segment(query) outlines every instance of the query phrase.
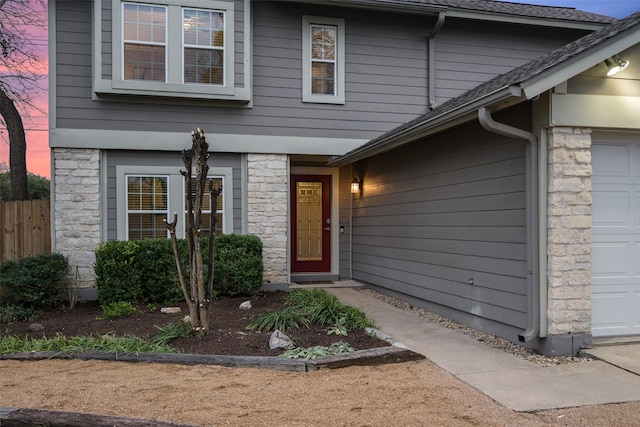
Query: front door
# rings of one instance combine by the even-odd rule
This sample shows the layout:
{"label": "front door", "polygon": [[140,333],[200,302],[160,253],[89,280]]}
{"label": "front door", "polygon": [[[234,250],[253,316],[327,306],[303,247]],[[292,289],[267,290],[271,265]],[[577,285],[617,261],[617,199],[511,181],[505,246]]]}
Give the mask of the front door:
{"label": "front door", "polygon": [[293,273],[310,272],[330,272],[330,252],[331,246],[330,242],[331,230],[330,207],[330,175],[291,175],[292,210],[292,258],[291,267]]}

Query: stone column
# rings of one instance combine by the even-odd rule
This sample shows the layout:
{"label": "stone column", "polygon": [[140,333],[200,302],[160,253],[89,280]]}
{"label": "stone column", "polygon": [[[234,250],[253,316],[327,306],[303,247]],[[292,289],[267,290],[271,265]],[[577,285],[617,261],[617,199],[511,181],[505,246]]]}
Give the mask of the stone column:
{"label": "stone column", "polygon": [[74,279],[77,266],[81,288],[95,286],[95,274],[94,270],[95,252],[101,240],[100,197],[100,169],[99,165],[100,151],[96,149],[73,149],[57,148],[53,150],[54,162],[54,201],[55,251],[68,257],[71,268],[71,275]]}
{"label": "stone column", "polygon": [[548,180],[548,328],[549,336],[571,335],[576,344],[581,341],[590,344],[591,336],[591,235],[592,217],[591,178],[592,171],[591,158],[591,129],[560,128],[548,130],[549,161]]}
{"label": "stone column", "polygon": [[263,243],[264,281],[274,283],[288,283],[287,249],[288,237],[288,192],[289,180],[287,155],[275,154],[248,154],[247,158],[248,182],[248,209],[247,213],[248,221],[248,233],[260,237]]}

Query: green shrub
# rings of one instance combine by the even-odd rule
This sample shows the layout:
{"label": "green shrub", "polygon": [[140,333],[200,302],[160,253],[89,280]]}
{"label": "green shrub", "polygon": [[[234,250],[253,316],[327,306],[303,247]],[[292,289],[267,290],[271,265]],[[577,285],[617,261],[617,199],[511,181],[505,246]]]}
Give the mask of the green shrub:
{"label": "green shrub", "polygon": [[16,305],[13,304],[9,305],[4,305],[0,306],[0,323],[9,323],[23,321],[32,321],[36,319],[40,316],[41,312],[40,310],[25,307],[21,305]]}
{"label": "green shrub", "polygon": [[262,241],[256,236],[246,235],[224,234],[216,238],[216,254],[214,268],[214,289],[222,296],[232,296],[252,293],[260,289],[263,283]]}
{"label": "green shrub", "polygon": [[101,243],[96,251],[95,273],[96,275],[97,297],[101,305],[105,305],[122,301],[134,303],[140,300],[143,293],[139,273],[139,262],[140,246],[138,242],[132,241],[111,241],[109,242]]}
{"label": "green shrub", "polygon": [[[102,243],[97,250],[95,268],[98,299],[101,304],[123,301],[148,303],[153,302],[175,302],[183,299],[178,277],[171,239],[146,239],[141,241],[113,241]],[[262,285],[263,264],[262,259],[262,243],[257,236],[228,234],[216,237],[216,255],[214,267],[214,294],[226,297],[251,293],[260,289]],[[189,280],[188,248],[186,239],[177,239],[185,281]],[[203,263],[205,270],[208,261],[209,239],[205,238],[200,241],[203,255]]]}
{"label": "green shrub", "polygon": [[171,303],[183,300],[183,295],[179,283],[176,264],[170,239],[146,239],[139,242],[140,247],[137,261],[138,267],[138,275],[142,292],[141,298],[143,302],[148,302]]}
{"label": "green shrub", "polygon": [[293,289],[285,298],[286,309],[279,312],[270,312],[251,321],[248,328],[260,331],[271,331],[275,329],[285,330],[293,327],[306,326],[311,324],[328,325],[328,334],[347,335],[348,331],[362,329],[369,326],[375,326],[374,322],[359,309],[342,303],[336,296],[322,289]]}
{"label": "green shrub", "polygon": [[121,301],[117,302],[111,302],[107,304],[101,306],[103,313],[102,319],[108,319],[125,317],[129,317],[135,315],[138,311],[137,307],[130,302],[126,301]]}
{"label": "green shrub", "polygon": [[26,309],[40,309],[54,306],[59,300],[58,295],[60,288],[60,283],[66,276],[69,270],[69,264],[67,258],[60,254],[52,253],[50,254],[42,254],[17,260],[11,260],[0,264],[0,287],[2,291],[2,300],[4,304],[9,305],[20,306]]}

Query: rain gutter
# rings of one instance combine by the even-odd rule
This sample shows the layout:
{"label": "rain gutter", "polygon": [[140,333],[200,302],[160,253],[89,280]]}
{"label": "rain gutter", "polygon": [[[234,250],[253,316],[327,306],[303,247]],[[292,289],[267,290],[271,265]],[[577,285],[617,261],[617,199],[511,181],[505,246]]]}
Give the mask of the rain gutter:
{"label": "rain gutter", "polygon": [[433,110],[438,105],[436,100],[435,93],[435,38],[437,34],[444,25],[446,14],[444,11],[440,11],[436,22],[428,37],[428,88],[429,98],[428,105],[430,110]]}
{"label": "rain gutter", "polygon": [[538,337],[540,330],[540,296],[545,285],[540,282],[539,266],[540,248],[538,237],[539,229],[539,197],[541,197],[538,186],[539,177],[538,170],[538,141],[533,133],[501,123],[496,122],[487,108],[483,107],[478,110],[478,118],[481,125],[484,129],[490,132],[515,138],[526,142],[526,253],[526,268],[527,272],[526,283],[527,305],[527,323],[526,330],[519,334],[518,338],[520,342],[529,342]]}

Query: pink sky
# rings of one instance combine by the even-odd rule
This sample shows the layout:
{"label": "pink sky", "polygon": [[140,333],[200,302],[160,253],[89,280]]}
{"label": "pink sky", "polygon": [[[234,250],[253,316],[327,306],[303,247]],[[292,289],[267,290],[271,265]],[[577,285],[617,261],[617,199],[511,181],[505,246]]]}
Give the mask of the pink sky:
{"label": "pink sky", "polygon": [[[48,104],[47,77],[46,70],[43,74],[45,78],[40,82],[40,86],[44,89],[32,100],[34,104],[44,112],[32,111],[29,118],[23,115],[23,123],[25,128],[27,149],[27,170],[32,173],[50,178],[50,150],[48,146]],[[43,60],[45,65],[44,70],[47,69],[48,54],[47,47],[47,28],[38,27],[26,29],[33,34],[33,42]],[[0,137],[0,163],[4,163],[9,164],[9,145],[6,130],[2,127],[0,130],[2,137]]]}

